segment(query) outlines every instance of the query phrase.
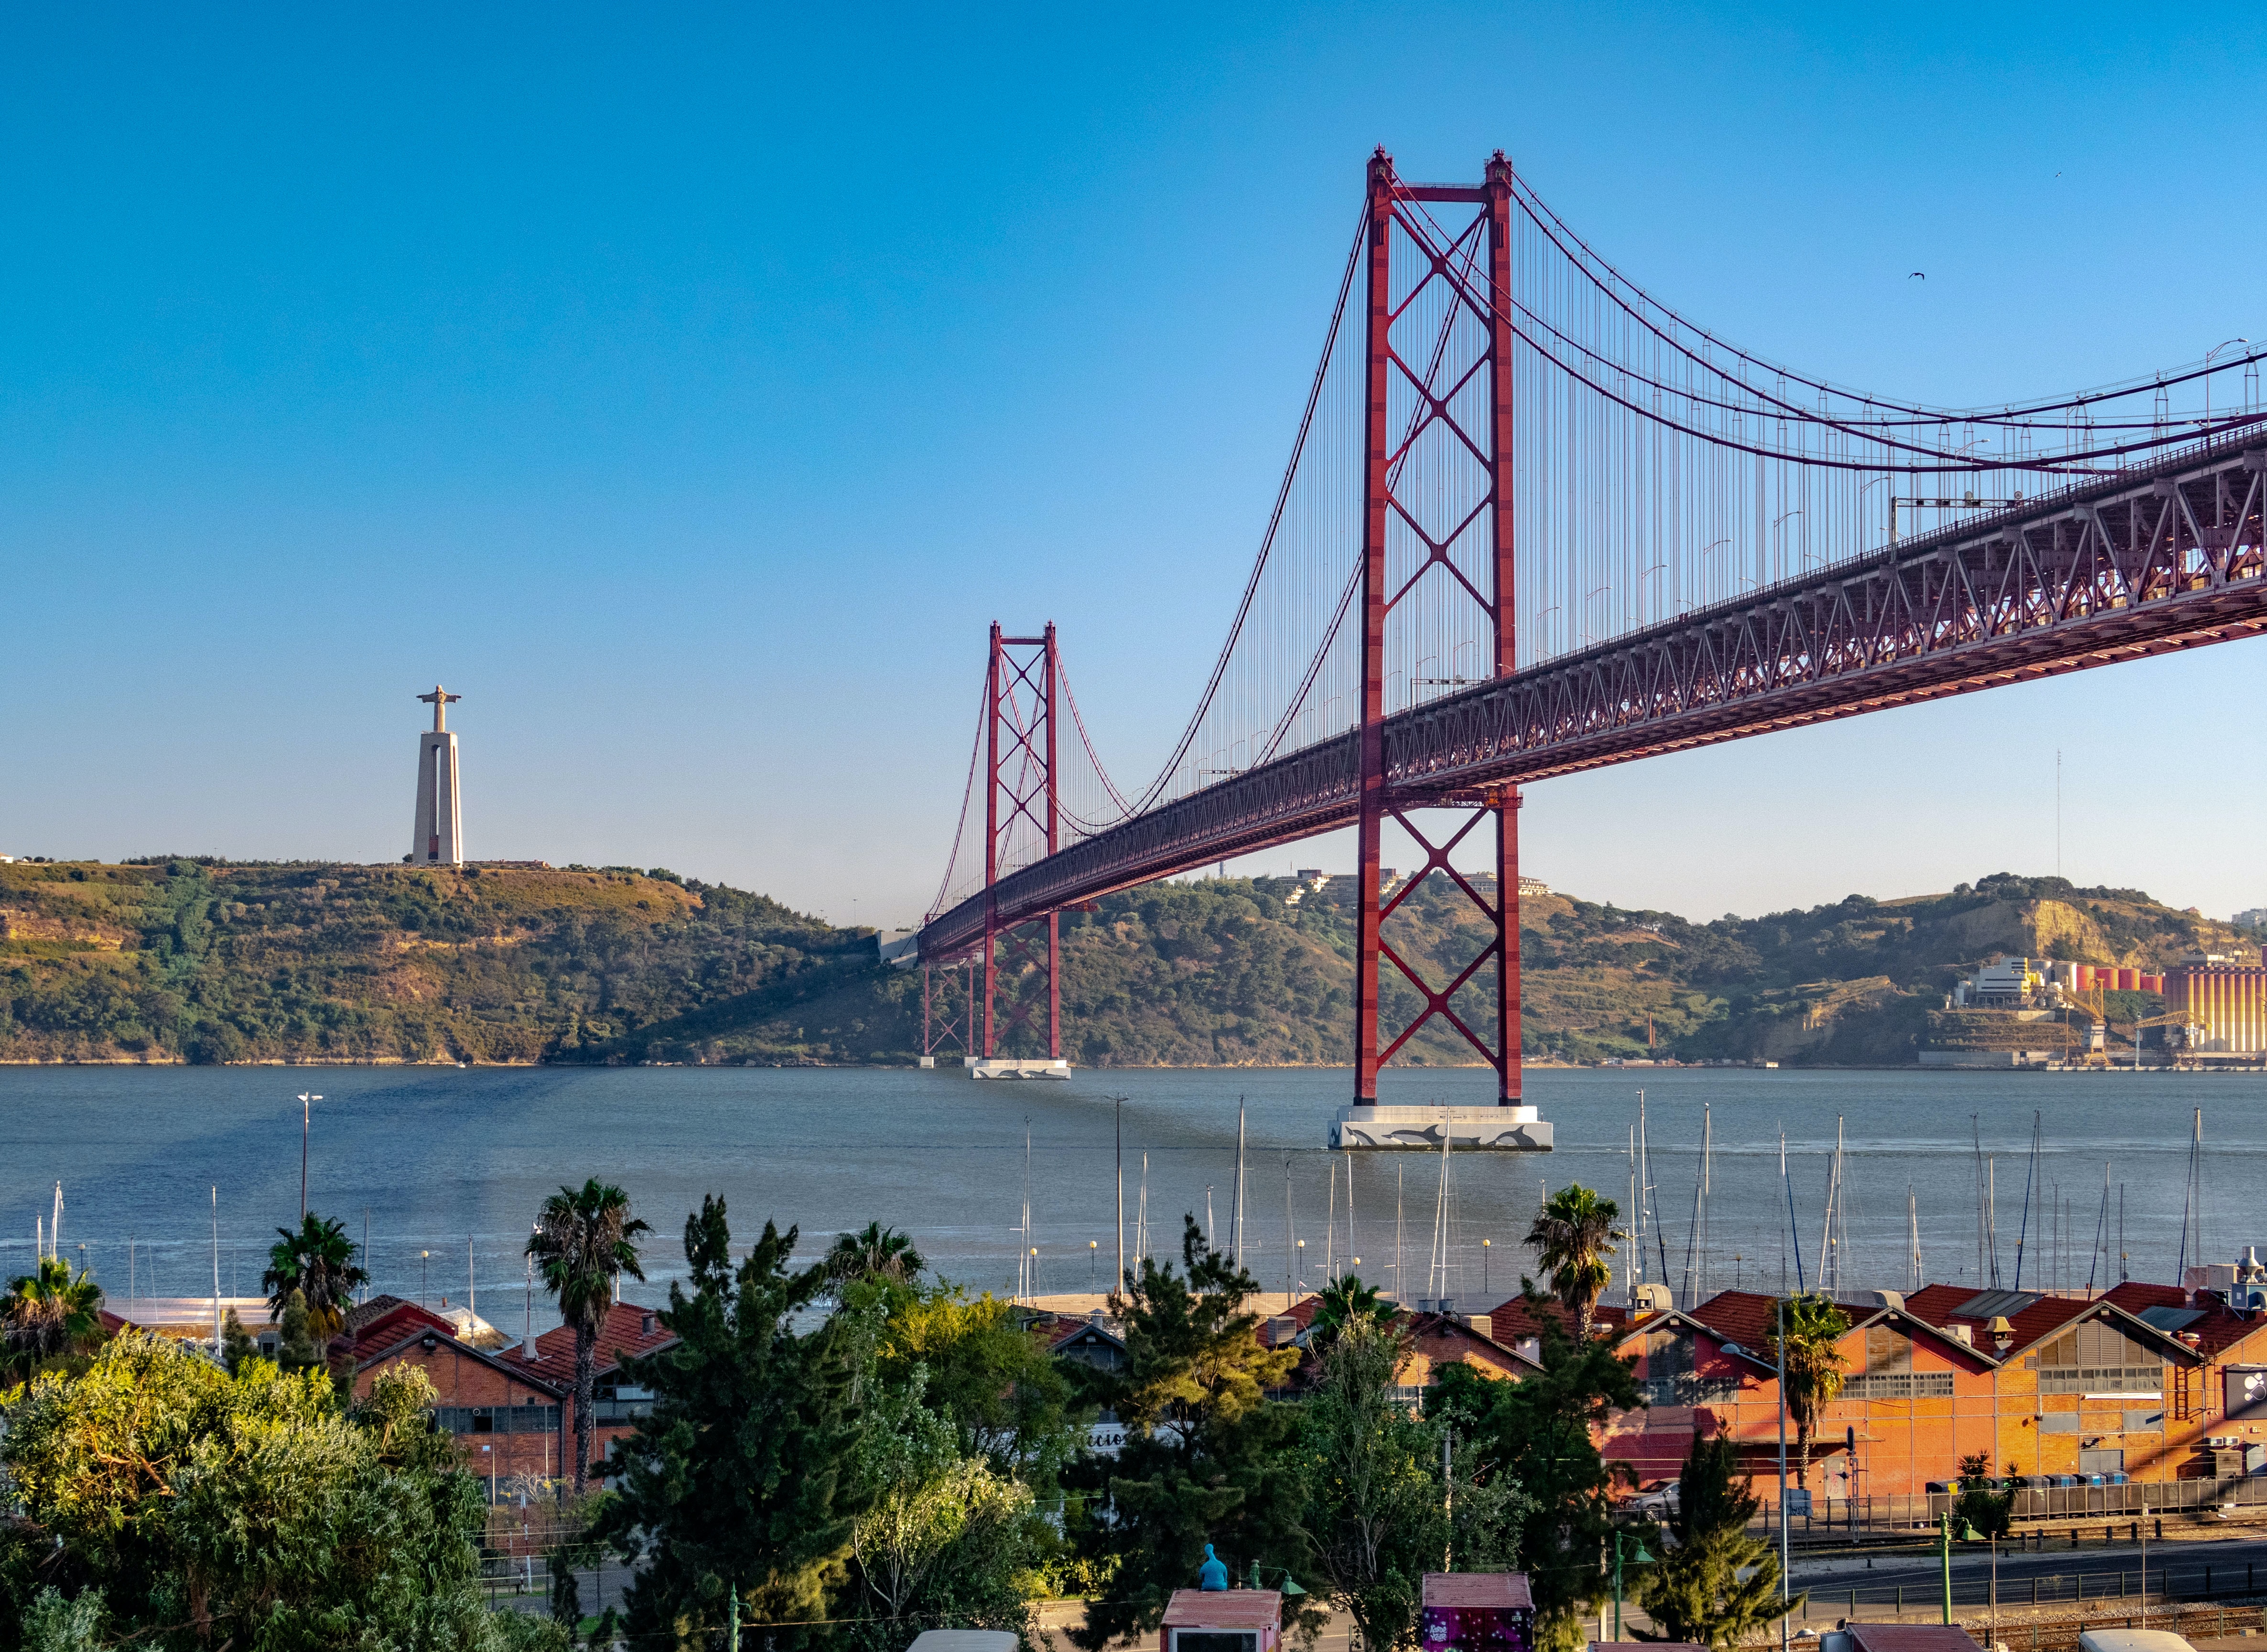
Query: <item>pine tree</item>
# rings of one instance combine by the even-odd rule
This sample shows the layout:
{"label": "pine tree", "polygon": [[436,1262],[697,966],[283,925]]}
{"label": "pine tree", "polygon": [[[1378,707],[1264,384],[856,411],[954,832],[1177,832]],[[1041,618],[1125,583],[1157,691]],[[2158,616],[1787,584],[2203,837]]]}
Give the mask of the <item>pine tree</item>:
{"label": "pine tree", "polygon": [[[1709,1441],[1696,1438],[1679,1482],[1677,1509],[1665,1529],[1663,1553],[1637,1584],[1636,1597],[1655,1628],[1633,1631],[1640,1640],[1698,1643],[1728,1649],[1802,1603],[1804,1596],[1783,1605],[1779,1598],[1779,1560],[1769,1543],[1746,1532],[1759,1504],[1744,1479],[1735,1481],[1737,1453],[1732,1441],[1720,1436]],[[1743,1582],[1741,1571],[1753,1569]]]}
{"label": "pine tree", "polygon": [[227,1310],[223,1334],[224,1363],[231,1376],[239,1374],[246,1361],[258,1356],[257,1344],[244,1326],[233,1307]]}
{"label": "pine tree", "polygon": [[1098,1395],[1128,1427],[1128,1438],[1114,1463],[1089,1460],[1068,1479],[1087,1494],[1087,1517],[1074,1534],[1082,1557],[1119,1568],[1106,1597],[1089,1602],[1084,1624],[1067,1632],[1074,1644],[1092,1652],[1133,1634],[1155,1633],[1173,1590],[1194,1586],[1207,1541],[1239,1576],[1251,1565],[1289,1570],[1307,1557],[1297,1527],[1299,1460],[1288,1447],[1296,1423],[1289,1407],[1266,1400],[1300,1361],[1296,1348],[1268,1349],[1257,1334],[1261,1317],[1243,1305],[1258,1289],[1250,1276],[1209,1246],[1192,1217],[1185,1223],[1183,1272],[1146,1258],[1123,1303],[1129,1369],[1099,1385]]}
{"label": "pine tree", "polygon": [[[846,1332],[836,1319],[800,1335],[789,1321],[827,1288],[823,1268],[788,1271],[798,1233],[767,1224],[749,1258],[734,1271],[724,1202],[707,1196],[684,1232],[693,1290],[673,1282],[661,1321],[680,1341],[622,1364],[622,1378],[655,1393],[652,1412],[615,1451],[619,1490],[608,1500],[594,1533],[642,1569],[627,1597],[627,1630],[634,1644],[675,1644],[728,1621],[730,1590],[739,1592],[741,1619],[774,1626],[826,1619],[829,1591],[843,1580],[854,1522],[865,1495],[853,1475],[861,1429]],[[789,1652],[821,1633],[767,1628],[764,1637],[775,1652]]]}
{"label": "pine tree", "polygon": [[1608,1589],[1599,1559],[1610,1537],[1610,1473],[1592,1436],[1613,1414],[1644,1405],[1629,1361],[1602,1338],[1579,1342],[1566,1331],[1556,1312],[1537,1312],[1542,1371],[1515,1383],[1493,1379],[1461,1363],[1441,1366],[1425,1400],[1427,1415],[1450,1414],[1460,1419],[1460,1437],[1482,1482],[1507,1477],[1525,1495],[1515,1550],[1530,1578],[1540,1619],[1556,1638],[1570,1634],[1577,1615]]}
{"label": "pine tree", "polygon": [[277,1364],[286,1372],[323,1369],[326,1362],[323,1349],[316,1336],[315,1317],[309,1309],[304,1293],[296,1289],[290,1291],[282,1305],[281,1341]]}

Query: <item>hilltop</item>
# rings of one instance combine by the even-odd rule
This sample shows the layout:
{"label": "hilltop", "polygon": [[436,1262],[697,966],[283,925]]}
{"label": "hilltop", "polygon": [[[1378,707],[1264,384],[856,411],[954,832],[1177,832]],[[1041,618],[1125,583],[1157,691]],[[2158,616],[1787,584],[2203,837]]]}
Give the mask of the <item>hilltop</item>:
{"label": "hilltop", "polygon": [[[0,866],[0,1061],[902,1063],[919,1053],[920,975],[881,965],[870,931],[836,929],[762,895],[649,869],[253,864],[178,857],[129,864],[48,863]],[[2186,952],[2256,947],[2257,935],[2164,907],[2141,892],[1999,874],[1945,894],[1881,900],[1854,895],[1829,907],[1703,923],[1553,894],[1522,901],[1523,1045],[1531,1058],[1645,1055],[1851,1064],[1909,1064],[1919,1032],[1959,971],[1999,951],[2160,970]],[[1349,1061],[1354,923],[1345,880],[1314,891],[1290,878],[1148,885],[1063,916],[1065,1051],[1079,1065],[1310,1064]],[[1468,903],[1437,877],[1413,892],[1387,925],[1387,939],[1432,982],[1443,984],[1483,939]],[[1474,1058],[1437,1022],[1403,1049],[1401,1062],[1439,1064]],[[1459,993],[1456,1007],[1486,1037],[1493,1034],[1492,964]],[[1418,995],[1389,967],[1382,990],[1389,1025],[1413,1012]],[[1001,984],[1002,1010],[1035,981],[1012,977]]]}

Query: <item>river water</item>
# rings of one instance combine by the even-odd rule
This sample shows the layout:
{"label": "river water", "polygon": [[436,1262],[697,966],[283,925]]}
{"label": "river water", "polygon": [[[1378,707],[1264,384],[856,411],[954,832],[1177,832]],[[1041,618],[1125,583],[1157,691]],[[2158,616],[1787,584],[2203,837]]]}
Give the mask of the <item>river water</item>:
{"label": "river water", "polygon": [[[1145,1169],[1153,1249],[1177,1252],[1183,1213],[1230,1226],[1239,1102],[1246,1108],[1246,1261],[1269,1292],[1292,1279],[1311,1288],[1352,1251],[1371,1281],[1486,1306],[1514,1292],[1526,1256],[1518,1242],[1544,1192],[1580,1180],[1628,1207],[1630,1137],[1644,1086],[1658,1231],[1647,1239],[1648,1273],[1678,1288],[1771,1287],[1816,1276],[1837,1127],[1844,1133],[1841,1280],[1846,1286],[1909,1286],[1908,1194],[1917,1214],[1924,1276],[1970,1283],[1979,1279],[1977,1137],[1991,1164],[2000,1278],[2012,1284],[2020,1243],[2025,1286],[2113,1282],[2121,1232],[2131,1277],[2173,1281],[2189,1202],[2193,1109],[2204,1109],[2202,1240],[2211,1261],[2267,1241],[2262,1075],[2006,1074],[1654,1069],[1532,1071],[1526,1094],[1558,1128],[1552,1155],[1459,1154],[1450,1162],[1446,1280],[1432,1272],[1442,1171],[1435,1155],[1354,1155],[1350,1237],[1343,1156],[1323,1146],[1351,1080],[1346,1069],[1079,1071],[1068,1083],[978,1084],[953,1071],[731,1069],[2,1068],[0,1083],[0,1267],[20,1270],[62,1181],[64,1253],[87,1262],[115,1297],[143,1294],[209,1292],[215,1187],[224,1290],[253,1294],[266,1244],[298,1210],[300,1090],[313,1091],[309,1202],[368,1241],[378,1289],[462,1303],[469,1269],[483,1316],[516,1333],[525,1315],[523,1236],[547,1192],[594,1174],[622,1186],[656,1230],[642,1299],[658,1300],[681,1262],[683,1218],[708,1191],[726,1197],[737,1237],[752,1240],[766,1218],[801,1226],[807,1254],[836,1232],[876,1219],[909,1231],[940,1271],[980,1289],[1012,1289],[1027,1176],[1041,1292],[1100,1289],[1111,1268],[1117,1126],[1122,1108],[1127,1244],[1133,1246]],[[1383,1100],[1396,1104],[1486,1103],[1492,1079],[1483,1070],[1388,1073]],[[1705,1112],[1714,1142],[1703,1245],[1693,1217]],[[2035,1111],[2044,1129],[2039,1173],[2024,1216]]]}

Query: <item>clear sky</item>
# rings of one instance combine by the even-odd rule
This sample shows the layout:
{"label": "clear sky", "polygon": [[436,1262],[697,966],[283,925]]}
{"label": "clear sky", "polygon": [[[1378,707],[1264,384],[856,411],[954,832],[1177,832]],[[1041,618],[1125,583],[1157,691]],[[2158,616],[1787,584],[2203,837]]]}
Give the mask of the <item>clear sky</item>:
{"label": "clear sky", "polygon": [[[1851,384],[1953,405],[2090,384],[2196,357],[2230,335],[2267,336],[2267,175],[2255,162],[2267,33],[2256,4],[2178,7],[571,8],[8,7],[0,117],[0,852],[396,859],[407,846],[422,690],[459,691],[470,853],[655,866],[762,889],[840,922],[907,922],[934,890],[958,804],[988,621],[1060,624],[1089,727],[1122,779],[1162,758],[1221,640],[1291,439],[1375,143],[1413,178],[1471,179],[1496,146],[1603,252],[1669,302],[1749,347]],[[1525,807],[1525,864],[1562,889],[1706,917],[2055,867],[2055,754],[2063,753],[2062,870],[2218,912],[2263,903],[2260,653],[2243,644],[1543,784]],[[1258,866],[1351,863],[1337,843],[1260,858]]]}

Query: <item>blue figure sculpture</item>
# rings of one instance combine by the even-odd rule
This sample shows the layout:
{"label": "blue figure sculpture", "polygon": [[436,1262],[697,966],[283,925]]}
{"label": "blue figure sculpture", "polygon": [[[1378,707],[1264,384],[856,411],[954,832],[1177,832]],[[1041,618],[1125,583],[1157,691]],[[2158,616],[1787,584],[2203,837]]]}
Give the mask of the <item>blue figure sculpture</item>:
{"label": "blue figure sculpture", "polygon": [[1200,1569],[1200,1590],[1207,1591],[1226,1591],[1229,1587],[1228,1570],[1224,1564],[1215,1557],[1214,1546],[1207,1543],[1205,1548],[1206,1558]]}

